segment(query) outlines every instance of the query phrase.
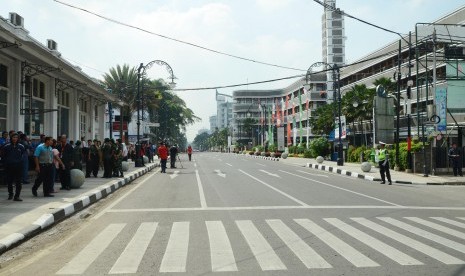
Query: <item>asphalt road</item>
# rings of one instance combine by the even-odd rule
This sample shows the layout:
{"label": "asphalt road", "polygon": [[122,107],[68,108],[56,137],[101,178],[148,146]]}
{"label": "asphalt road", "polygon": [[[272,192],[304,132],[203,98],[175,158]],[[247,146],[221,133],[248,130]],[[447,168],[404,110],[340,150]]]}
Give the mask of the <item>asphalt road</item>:
{"label": "asphalt road", "polygon": [[122,195],[91,218],[88,222],[51,250],[41,250],[13,270],[15,275],[105,275],[109,274],[140,275],[170,274],[183,275],[423,275],[465,275],[465,188],[442,186],[384,185],[289,164],[231,154],[209,153],[196,153],[191,163],[183,154],[175,169],[168,169],[166,175],[155,170],[137,183],[122,191]]}

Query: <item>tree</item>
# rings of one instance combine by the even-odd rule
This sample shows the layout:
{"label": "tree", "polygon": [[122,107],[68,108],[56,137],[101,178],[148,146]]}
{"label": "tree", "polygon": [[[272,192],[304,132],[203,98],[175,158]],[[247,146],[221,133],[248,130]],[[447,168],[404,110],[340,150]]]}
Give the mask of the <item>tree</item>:
{"label": "tree", "polygon": [[247,133],[248,137],[252,138],[252,133],[253,127],[257,124],[257,120],[253,118],[245,118],[243,122],[243,128],[246,133]]}
{"label": "tree", "polygon": [[335,117],[334,113],[335,109],[335,102],[331,102],[333,103],[323,105],[317,108],[315,112],[311,115],[310,122],[312,133],[319,135],[329,135],[332,130],[333,132],[335,125]]}
{"label": "tree", "polygon": [[208,140],[210,136],[207,132],[203,132],[203,133],[197,135],[194,139],[193,143],[197,149],[204,150],[208,149],[209,145],[208,144]]}

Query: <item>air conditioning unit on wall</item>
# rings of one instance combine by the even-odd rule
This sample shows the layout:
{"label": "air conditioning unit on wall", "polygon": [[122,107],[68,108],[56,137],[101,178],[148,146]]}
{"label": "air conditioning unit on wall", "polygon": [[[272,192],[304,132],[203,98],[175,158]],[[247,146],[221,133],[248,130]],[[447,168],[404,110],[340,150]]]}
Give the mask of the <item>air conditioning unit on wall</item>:
{"label": "air conditioning unit on wall", "polygon": [[15,13],[10,13],[10,22],[15,26],[20,27],[24,27],[24,19],[19,14]]}
{"label": "air conditioning unit on wall", "polygon": [[47,45],[48,49],[56,51],[57,49],[57,42],[55,42],[55,41],[51,39],[47,39]]}

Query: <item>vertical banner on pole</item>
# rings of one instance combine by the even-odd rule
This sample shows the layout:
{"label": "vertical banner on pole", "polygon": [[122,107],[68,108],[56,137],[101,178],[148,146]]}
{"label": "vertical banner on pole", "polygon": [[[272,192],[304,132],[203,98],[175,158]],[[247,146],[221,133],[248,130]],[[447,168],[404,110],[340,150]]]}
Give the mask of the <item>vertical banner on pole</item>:
{"label": "vertical banner on pole", "polygon": [[439,131],[446,131],[447,127],[447,87],[443,86],[437,86],[436,89],[435,94],[436,114],[439,118],[440,119],[436,126],[436,130]]}

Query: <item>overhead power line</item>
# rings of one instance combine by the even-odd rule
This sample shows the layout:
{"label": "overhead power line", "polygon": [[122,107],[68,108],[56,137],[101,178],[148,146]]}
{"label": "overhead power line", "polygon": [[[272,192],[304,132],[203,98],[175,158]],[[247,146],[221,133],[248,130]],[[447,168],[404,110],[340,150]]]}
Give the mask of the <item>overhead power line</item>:
{"label": "overhead power line", "polygon": [[226,56],[246,61],[269,66],[291,70],[298,71],[307,71],[302,69],[284,66],[274,64],[260,61],[239,56],[216,50],[203,46],[193,43],[174,38],[164,35],[160,34],[123,22],[111,18],[88,10],[83,8],[79,7],[57,0],[52,0],[58,3],[81,11],[111,22],[120,25],[134,29],[156,36],[173,41],[194,47],[207,51]]}

